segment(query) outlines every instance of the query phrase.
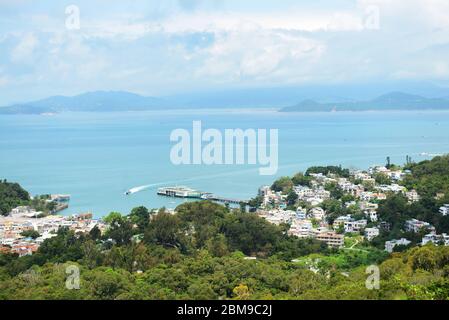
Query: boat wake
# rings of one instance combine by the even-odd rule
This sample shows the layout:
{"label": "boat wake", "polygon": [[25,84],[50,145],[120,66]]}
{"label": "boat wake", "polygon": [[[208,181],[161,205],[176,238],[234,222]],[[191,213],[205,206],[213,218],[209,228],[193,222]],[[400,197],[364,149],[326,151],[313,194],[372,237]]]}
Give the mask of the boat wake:
{"label": "boat wake", "polygon": [[145,190],[150,188],[152,186],[150,185],[144,185],[146,186],[141,186],[132,188],[125,192],[126,195],[129,195],[137,193]]}

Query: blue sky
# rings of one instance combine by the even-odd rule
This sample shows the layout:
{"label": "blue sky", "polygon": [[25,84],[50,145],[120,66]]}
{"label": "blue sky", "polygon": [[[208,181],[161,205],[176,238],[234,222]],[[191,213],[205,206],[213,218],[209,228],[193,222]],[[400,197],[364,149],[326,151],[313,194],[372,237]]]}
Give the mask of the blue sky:
{"label": "blue sky", "polygon": [[[52,95],[72,95],[87,91],[104,90],[124,90],[155,96],[230,88],[239,88],[372,83],[390,81],[422,81],[444,88],[449,84],[449,2],[445,0],[323,0],[315,1],[281,0],[224,0],[98,1],[54,1],[0,0],[0,105],[41,98]],[[66,7],[74,4],[80,11],[79,29],[67,29]]]}

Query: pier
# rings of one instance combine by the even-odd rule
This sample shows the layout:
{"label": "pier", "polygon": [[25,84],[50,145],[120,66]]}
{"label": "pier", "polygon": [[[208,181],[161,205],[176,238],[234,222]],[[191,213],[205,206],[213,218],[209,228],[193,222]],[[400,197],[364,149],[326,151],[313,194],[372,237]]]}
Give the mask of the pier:
{"label": "pier", "polygon": [[183,198],[190,199],[207,200],[221,203],[238,205],[241,203],[247,204],[249,202],[246,200],[242,200],[231,198],[221,197],[207,192],[203,192],[199,191],[186,187],[181,187],[167,187],[159,188],[157,192],[158,195],[170,197]]}
{"label": "pier", "polygon": [[241,200],[229,198],[216,196],[215,195],[211,195],[207,197],[202,198],[205,200],[208,200],[223,203],[234,204],[238,205],[241,203],[248,204],[248,201],[246,200]]}

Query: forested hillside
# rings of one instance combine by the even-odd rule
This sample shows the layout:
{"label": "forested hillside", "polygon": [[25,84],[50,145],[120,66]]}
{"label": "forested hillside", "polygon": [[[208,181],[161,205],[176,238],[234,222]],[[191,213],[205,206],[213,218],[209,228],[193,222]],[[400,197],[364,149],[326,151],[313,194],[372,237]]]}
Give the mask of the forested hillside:
{"label": "forested hillside", "polygon": [[[56,237],[45,240],[35,254],[21,257],[11,254],[0,254],[0,299],[449,299],[449,246],[420,245],[421,233],[406,233],[403,228],[405,219],[416,218],[431,222],[438,232],[449,232],[449,217],[438,214],[438,206],[448,202],[449,188],[449,156],[444,156],[417,164],[411,163],[406,167],[410,172],[401,183],[409,189],[417,189],[422,196],[419,201],[409,202],[402,194],[390,194],[387,199],[379,202],[378,216],[391,226],[372,241],[346,246],[341,249],[330,249],[322,242],[311,239],[301,239],[287,234],[288,225],[274,225],[257,215],[206,201],[186,203],[178,207],[175,215],[162,208],[158,211],[139,206],[125,216],[115,211],[103,219],[109,228],[103,233],[96,227],[86,234],[60,229]],[[347,176],[348,171],[339,167],[313,167],[306,173],[280,179],[273,184],[272,188],[286,193],[295,184],[310,185],[311,173],[329,173]],[[0,189],[2,207],[7,212],[13,206],[29,201],[29,194],[18,185],[1,182]],[[329,186],[333,199],[323,203],[330,219],[348,213],[352,208],[342,206],[347,196],[333,186]],[[369,290],[366,286],[367,275],[366,270],[369,265],[380,266],[380,290]],[[397,248],[391,255],[384,251],[385,240],[405,237],[411,240],[410,248]],[[80,289],[66,289],[67,269],[70,265],[80,268]],[[253,201],[256,207],[260,201]]]}

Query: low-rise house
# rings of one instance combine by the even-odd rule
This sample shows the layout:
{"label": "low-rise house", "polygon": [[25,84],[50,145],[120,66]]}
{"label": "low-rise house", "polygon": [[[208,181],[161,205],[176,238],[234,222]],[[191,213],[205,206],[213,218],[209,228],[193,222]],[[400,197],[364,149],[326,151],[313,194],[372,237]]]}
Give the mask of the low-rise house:
{"label": "low-rise house", "polygon": [[264,218],[269,222],[278,225],[285,223],[291,223],[296,217],[296,213],[295,211],[287,210],[275,209],[273,210],[268,211],[264,211],[262,210],[258,211],[258,215]]}
{"label": "low-rise house", "polygon": [[434,229],[434,227],[429,224],[429,223],[415,219],[410,219],[412,220],[407,220],[405,223],[405,230],[408,232],[414,232],[416,233],[423,229],[427,229],[431,231],[435,230]]}
{"label": "low-rise house", "polygon": [[21,242],[13,243],[11,247],[11,252],[19,255],[19,257],[22,257],[27,255],[31,255],[38,250],[39,246],[35,243],[27,242],[28,241],[23,241]]}
{"label": "low-rise house", "polygon": [[369,216],[370,221],[375,222],[377,222],[379,220],[377,212],[374,212],[372,211],[368,213],[368,218]]}
{"label": "low-rise house", "polygon": [[344,243],[344,236],[331,231],[327,231],[323,232],[317,233],[315,238],[319,241],[325,242],[328,246],[335,248],[339,248],[343,247]]}
{"label": "low-rise house", "polygon": [[442,244],[446,246],[449,246],[449,235],[448,235],[445,233],[439,235],[434,232],[424,236],[422,240],[422,244],[423,246],[430,242],[436,245],[438,245]]}
{"label": "low-rise house", "polygon": [[306,186],[296,186],[295,185],[294,190],[298,196],[298,199],[306,202],[313,206],[321,204],[323,201],[330,198],[330,192],[321,187],[310,188]]}
{"label": "low-rise house", "polygon": [[307,210],[304,208],[298,207],[296,211],[296,218],[300,220],[304,220],[307,219]]}
{"label": "low-rise house", "polygon": [[352,219],[351,215],[347,215],[345,216],[341,216],[335,219],[333,224],[334,228],[335,229],[346,223],[346,222],[353,221],[353,217]]}
{"label": "low-rise house", "polygon": [[360,199],[366,202],[368,202],[374,200],[374,193],[369,191],[365,191],[367,192],[363,192],[359,195]]}
{"label": "low-rise house", "polygon": [[[7,246],[11,248],[11,252],[15,252],[21,256],[32,254],[45,240],[55,236],[59,228],[63,227],[67,227],[77,233],[83,233],[90,232],[94,226],[98,226],[102,232],[107,227],[104,223],[93,219],[91,214],[78,215],[70,217],[57,216],[33,217],[27,217],[26,212],[30,211],[28,207],[19,207],[14,209],[14,214],[7,216],[0,216],[0,244]],[[25,239],[22,235],[23,231],[34,230],[38,232],[42,235],[36,239],[29,238]]]}
{"label": "low-rise house", "polygon": [[344,222],[344,227],[345,233],[357,233],[361,231],[365,228],[367,224],[367,220],[360,220],[356,221],[350,221]]}
{"label": "low-rise house", "polygon": [[324,219],[325,215],[325,210],[320,207],[317,207],[310,209],[308,215],[309,218],[314,219],[320,221]]}
{"label": "low-rise house", "polygon": [[401,192],[405,190],[405,188],[396,184],[393,184],[389,185],[380,185],[375,188],[383,192],[390,192],[397,193]]}
{"label": "low-rise house", "polygon": [[391,179],[397,181],[401,180],[404,177],[405,173],[399,170],[397,171],[390,171],[386,173],[390,178]]}
{"label": "low-rise house", "polygon": [[384,166],[373,166],[368,169],[369,174],[372,175],[376,173],[381,173],[388,174],[386,173],[390,171]]}
{"label": "low-rise house", "polygon": [[264,186],[260,188],[259,189],[259,196],[261,196],[263,200],[262,202],[262,206],[265,207],[272,205],[277,206],[275,205],[279,205],[282,201],[282,198],[280,194],[272,191],[270,187],[268,186]]}
{"label": "low-rise house", "polygon": [[378,204],[365,201],[363,201],[359,203],[361,210],[365,211],[366,210],[372,210],[376,211],[378,208]]}
{"label": "low-rise house", "polygon": [[375,237],[379,236],[380,232],[380,230],[378,228],[374,227],[372,228],[365,228],[365,237],[368,241],[372,241]]}
{"label": "low-rise house", "polygon": [[406,192],[406,196],[409,201],[413,203],[414,202],[418,202],[420,199],[420,197],[416,190],[412,190],[408,192]]}
{"label": "low-rise house", "polygon": [[402,239],[396,240],[386,241],[385,246],[385,250],[390,253],[392,253],[395,247],[399,245],[406,246],[410,244],[412,242],[404,238],[400,238]]}
{"label": "low-rise house", "polygon": [[313,237],[313,226],[310,220],[297,220],[292,223],[292,224],[290,228],[288,234],[296,236],[300,238],[308,238]]}

